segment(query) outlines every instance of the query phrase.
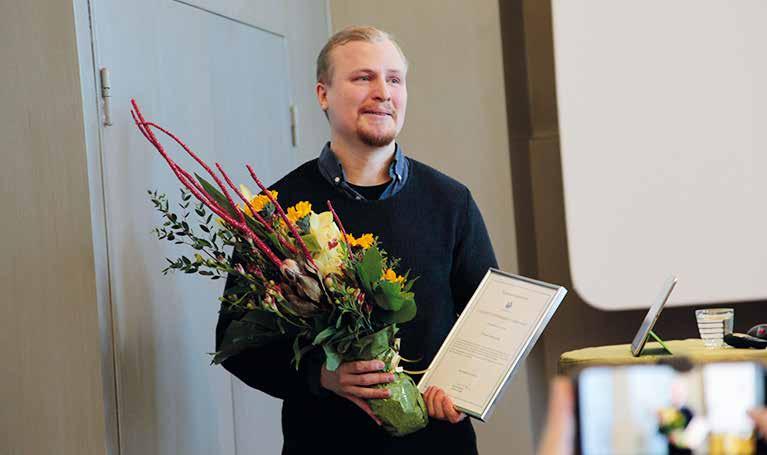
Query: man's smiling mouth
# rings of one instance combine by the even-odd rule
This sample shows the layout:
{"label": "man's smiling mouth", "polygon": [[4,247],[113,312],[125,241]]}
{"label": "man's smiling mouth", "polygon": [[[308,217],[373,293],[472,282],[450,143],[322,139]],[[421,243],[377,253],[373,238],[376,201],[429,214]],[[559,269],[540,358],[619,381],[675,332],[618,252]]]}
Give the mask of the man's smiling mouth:
{"label": "man's smiling mouth", "polygon": [[392,114],[386,111],[370,110],[366,110],[362,113],[365,114],[374,115],[382,117],[388,116],[392,116]]}

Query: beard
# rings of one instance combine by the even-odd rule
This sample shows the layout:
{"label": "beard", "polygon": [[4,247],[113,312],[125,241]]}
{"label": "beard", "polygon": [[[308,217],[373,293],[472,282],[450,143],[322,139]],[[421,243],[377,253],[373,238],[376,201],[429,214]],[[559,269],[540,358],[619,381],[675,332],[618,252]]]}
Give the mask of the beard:
{"label": "beard", "polygon": [[370,147],[381,147],[386,146],[392,143],[396,137],[396,128],[387,129],[382,132],[378,131],[373,131],[360,125],[357,125],[356,133],[361,142]]}

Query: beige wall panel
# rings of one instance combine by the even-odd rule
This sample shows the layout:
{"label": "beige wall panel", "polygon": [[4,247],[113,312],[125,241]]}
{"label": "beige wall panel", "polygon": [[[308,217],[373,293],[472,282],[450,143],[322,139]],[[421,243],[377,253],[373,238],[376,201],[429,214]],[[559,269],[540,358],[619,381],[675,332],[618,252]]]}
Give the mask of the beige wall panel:
{"label": "beige wall panel", "polygon": [[105,452],[104,422],[97,307],[96,302],[84,133],[72,2],[51,2],[35,0],[22,2],[3,1],[0,18],[0,135],[2,139],[2,165],[0,169],[0,208],[4,216],[0,228],[0,289],[3,295],[0,310],[0,449],[3,454],[92,454]]}
{"label": "beige wall panel", "polygon": [[[407,155],[426,163],[459,180],[470,188],[484,216],[501,267],[512,272],[518,271],[516,240],[512,195],[499,13],[497,1],[422,0],[417,2],[398,0],[383,4],[370,0],[330,0],[333,31],[355,24],[376,26],[394,34],[409,59],[408,90],[409,97],[407,119],[399,140]],[[526,369],[521,369],[489,424],[476,424],[482,454],[507,454],[511,442],[517,453],[532,453]]]}

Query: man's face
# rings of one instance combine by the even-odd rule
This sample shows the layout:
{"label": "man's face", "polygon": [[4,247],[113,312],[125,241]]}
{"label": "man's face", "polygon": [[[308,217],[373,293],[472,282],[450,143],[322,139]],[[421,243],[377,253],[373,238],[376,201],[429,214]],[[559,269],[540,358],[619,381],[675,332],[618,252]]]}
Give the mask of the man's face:
{"label": "man's face", "polygon": [[332,77],[330,85],[317,83],[317,94],[321,107],[327,112],[330,125],[334,135],[339,136],[346,142],[361,142],[369,146],[380,147],[388,145],[396,138],[404,123],[407,101],[405,62],[396,47],[389,40],[377,43],[361,42],[350,42],[336,48],[330,53]]}

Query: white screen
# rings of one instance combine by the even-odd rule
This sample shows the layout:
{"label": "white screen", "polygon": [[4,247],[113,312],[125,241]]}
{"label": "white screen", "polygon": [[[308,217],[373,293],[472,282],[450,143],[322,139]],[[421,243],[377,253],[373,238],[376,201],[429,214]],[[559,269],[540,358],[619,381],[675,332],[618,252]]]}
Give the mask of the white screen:
{"label": "white screen", "polygon": [[676,274],[680,280],[669,306],[767,299],[767,71],[767,1],[677,0],[673,1],[553,0],[556,71],[565,205],[570,262],[574,288],[586,302],[601,309],[614,310],[649,307],[659,284],[667,275]]}

